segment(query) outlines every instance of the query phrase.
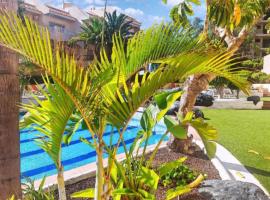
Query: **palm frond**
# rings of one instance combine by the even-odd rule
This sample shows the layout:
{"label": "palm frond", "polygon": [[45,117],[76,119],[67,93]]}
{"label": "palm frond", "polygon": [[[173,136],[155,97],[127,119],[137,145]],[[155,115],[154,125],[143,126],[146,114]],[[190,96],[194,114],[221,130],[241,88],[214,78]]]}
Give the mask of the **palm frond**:
{"label": "palm frond", "polygon": [[159,60],[161,64],[157,71],[150,73],[145,73],[141,81],[139,81],[138,73],[130,89],[124,82],[124,86],[117,89],[115,93],[107,89],[105,97],[106,101],[109,105],[109,109],[111,113],[108,117],[108,120],[115,125],[121,127],[126,126],[130,119],[140,106],[144,105],[144,102],[154,95],[157,90],[169,83],[171,83],[197,73],[211,73],[228,78],[243,90],[247,91],[247,81],[243,79],[237,74],[228,70],[231,61],[230,59],[230,54],[210,55],[206,55],[193,52],[189,53],[185,52],[175,57]]}
{"label": "palm frond", "polygon": [[[214,52],[208,45],[194,37],[191,30],[184,30],[168,25],[163,24],[159,26],[155,26],[144,32],[140,32],[129,40],[126,49],[122,38],[115,35],[113,39],[113,45],[111,61],[103,50],[101,54],[100,62],[96,60],[90,65],[89,70],[79,67],[73,57],[61,53],[61,48],[56,50],[55,55],[50,44],[50,39],[48,31],[39,27],[32,22],[26,19],[26,28],[16,16],[6,12],[5,14],[0,16],[0,43],[24,55],[29,58],[44,69],[63,87],[65,91],[71,98],[81,113],[87,124],[89,129],[92,130],[91,126],[96,110],[103,110],[104,104],[108,115],[109,121],[121,127],[126,124],[135,111],[149,98],[159,89],[167,84],[184,78],[189,75],[201,73],[212,73],[227,78],[240,88],[245,90],[246,81],[239,76],[236,72],[230,70],[230,53]],[[149,63],[157,63],[162,64],[157,71],[150,73],[146,73],[140,82],[138,76],[138,71]],[[136,80],[129,80],[133,75]]]}
{"label": "palm frond", "polygon": [[123,55],[123,44],[121,44],[121,40],[115,36],[114,41],[114,45],[112,53],[112,62],[115,64],[119,64],[116,62],[120,62],[125,66],[121,66],[123,72],[127,78],[127,79],[135,73],[144,66],[150,63],[155,63],[159,59],[168,57],[176,55],[181,53],[184,51],[190,51],[195,49],[196,46],[198,52],[203,47],[203,43],[199,45],[198,39],[194,38],[194,35],[192,34],[192,30],[186,30],[170,25],[162,24],[158,26],[154,26],[150,28],[144,32],[140,32],[136,34],[133,38],[129,40],[126,49],[127,49],[125,55]]}
{"label": "palm frond", "polygon": [[34,129],[38,130],[41,134],[41,139],[36,140],[41,148],[46,152],[47,152],[54,162],[58,168],[61,154],[61,145],[63,141],[64,133],[66,129],[68,122],[73,113],[76,108],[74,103],[64,90],[62,89],[60,85],[56,83],[54,84],[51,83],[48,77],[43,78],[46,88],[47,89],[43,89],[39,88],[42,94],[47,100],[39,100],[38,96],[33,96],[38,105],[33,102],[30,104],[25,104],[21,107],[28,112],[27,116],[21,121],[21,127],[26,127],[32,125]]}
{"label": "palm frond", "polygon": [[96,102],[95,98],[99,97],[100,88],[108,82],[113,75],[113,71],[108,68],[105,70],[99,70],[98,73],[94,73],[90,70],[85,68],[79,67],[74,57],[65,54],[62,47],[60,45],[55,49],[52,48],[49,31],[45,28],[40,27],[26,17],[24,19],[26,26],[22,21],[15,13],[12,13],[1,10],[0,21],[0,44],[17,52],[25,56],[38,66],[45,70],[56,81],[63,87],[65,91],[71,98],[87,123],[91,131],[91,118],[96,107],[99,106]]}
{"label": "palm frond", "polygon": [[[194,74],[212,73],[216,75],[224,77],[231,81],[245,92],[248,92],[248,83],[246,79],[241,76],[241,71],[237,72],[229,67],[235,62],[230,58],[232,53],[216,52],[212,49],[196,38],[189,32],[162,25],[163,26],[152,28],[145,32],[141,32],[133,38],[129,40],[127,50],[125,50],[123,41],[116,36],[114,38],[114,46],[110,63],[105,54],[101,56],[101,61],[99,64],[99,69],[114,68],[116,72],[114,77],[111,82],[102,88],[102,92],[110,114],[107,119],[115,125],[121,127],[126,126],[129,120],[139,107],[159,89],[168,84],[182,79]],[[147,71],[139,82],[138,69],[149,63],[160,63],[159,69],[150,73]],[[136,78],[127,85],[127,82],[134,73]]]}

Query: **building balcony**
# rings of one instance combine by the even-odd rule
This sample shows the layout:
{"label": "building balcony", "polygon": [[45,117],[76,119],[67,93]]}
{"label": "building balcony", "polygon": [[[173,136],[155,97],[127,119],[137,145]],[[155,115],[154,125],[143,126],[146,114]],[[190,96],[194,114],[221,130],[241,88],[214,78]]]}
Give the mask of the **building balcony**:
{"label": "building balcony", "polygon": [[60,18],[72,21],[76,21],[77,20],[68,13],[68,12],[52,7],[47,5],[47,6],[49,9],[49,15],[50,15]]}
{"label": "building balcony", "polygon": [[36,6],[32,5],[33,4],[24,3],[20,6],[23,8],[28,12],[31,13],[40,15],[43,13],[37,9]]}

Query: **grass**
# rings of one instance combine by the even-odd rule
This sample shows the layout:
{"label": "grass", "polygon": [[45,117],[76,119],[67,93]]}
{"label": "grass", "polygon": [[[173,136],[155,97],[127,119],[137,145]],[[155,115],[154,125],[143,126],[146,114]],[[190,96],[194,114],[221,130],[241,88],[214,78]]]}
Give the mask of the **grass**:
{"label": "grass", "polygon": [[270,101],[270,97],[263,97],[262,96],[261,101]]}
{"label": "grass", "polygon": [[259,156],[252,154],[247,151],[251,150],[255,150],[265,156],[270,156],[270,111],[258,110],[212,110],[208,109],[204,111],[205,117],[210,119],[209,123],[217,128],[219,132],[219,142],[235,155],[239,159],[241,163],[245,165],[248,170],[255,175],[255,176],[270,193],[270,160],[266,160]]}

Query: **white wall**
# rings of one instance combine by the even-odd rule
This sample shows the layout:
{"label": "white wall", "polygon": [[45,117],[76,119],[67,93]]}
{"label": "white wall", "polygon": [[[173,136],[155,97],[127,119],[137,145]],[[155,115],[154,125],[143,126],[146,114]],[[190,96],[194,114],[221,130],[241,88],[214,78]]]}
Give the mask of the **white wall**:
{"label": "white wall", "polygon": [[270,74],[270,55],[268,55],[264,57],[264,63],[262,72],[267,73],[265,74]]}
{"label": "white wall", "polygon": [[252,84],[252,87],[255,89],[268,89],[269,92],[270,90],[270,84]]}

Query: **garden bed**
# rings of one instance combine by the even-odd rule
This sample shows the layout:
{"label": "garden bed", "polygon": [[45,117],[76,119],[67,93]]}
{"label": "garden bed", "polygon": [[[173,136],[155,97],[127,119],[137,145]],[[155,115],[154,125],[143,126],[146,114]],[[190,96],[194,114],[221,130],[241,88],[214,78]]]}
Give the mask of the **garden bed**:
{"label": "garden bed", "polygon": [[[185,164],[191,168],[193,170],[199,173],[205,174],[207,175],[207,179],[220,179],[218,171],[215,168],[211,162],[205,154],[201,151],[197,151],[194,155],[190,156],[188,156],[188,158],[185,162]],[[164,149],[160,149],[153,163],[154,167],[157,167],[164,163],[179,159],[181,157],[187,156],[186,155],[169,151],[168,148],[162,148]],[[88,179],[80,181],[80,182],[66,186],[67,193],[68,199],[71,199],[70,196],[72,193],[77,192],[81,190],[95,186],[95,177],[93,177]],[[204,198],[200,197],[196,191],[195,189],[192,193],[185,195],[180,198],[182,200],[186,199],[199,200],[204,200]],[[159,200],[163,200],[165,199],[166,189],[161,184],[156,194],[157,199]]]}

